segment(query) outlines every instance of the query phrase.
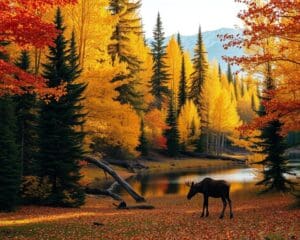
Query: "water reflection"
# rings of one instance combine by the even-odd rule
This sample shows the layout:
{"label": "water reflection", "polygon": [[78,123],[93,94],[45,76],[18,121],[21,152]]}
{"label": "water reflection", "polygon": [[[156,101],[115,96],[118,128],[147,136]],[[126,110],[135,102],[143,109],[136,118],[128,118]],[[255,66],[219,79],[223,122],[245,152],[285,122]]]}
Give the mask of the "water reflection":
{"label": "water reflection", "polygon": [[[254,185],[261,177],[260,171],[254,168],[239,167],[238,168],[230,169],[221,169],[212,171],[205,171],[202,169],[192,169],[185,170],[178,172],[167,173],[151,174],[139,174],[128,179],[127,180],[138,193],[147,198],[152,197],[159,197],[170,194],[186,195],[188,191],[188,187],[185,184],[186,182],[191,181],[197,182],[201,180],[206,177],[210,177],[216,179],[222,179],[227,181],[231,183],[231,192],[236,192],[241,190],[246,191],[254,186]],[[121,194],[125,193],[120,187],[116,187],[115,191]],[[296,174],[299,174],[298,170]]]}

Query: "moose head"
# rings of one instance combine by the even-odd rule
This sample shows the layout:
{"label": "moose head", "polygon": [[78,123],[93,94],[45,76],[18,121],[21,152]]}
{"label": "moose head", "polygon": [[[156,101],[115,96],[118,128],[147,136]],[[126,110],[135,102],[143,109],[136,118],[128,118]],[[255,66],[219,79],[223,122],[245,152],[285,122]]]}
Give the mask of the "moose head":
{"label": "moose head", "polygon": [[186,185],[190,187],[190,189],[188,193],[187,198],[189,200],[193,197],[198,193],[201,191],[201,185],[200,183],[196,183],[196,184],[193,182],[189,183],[186,183]]}

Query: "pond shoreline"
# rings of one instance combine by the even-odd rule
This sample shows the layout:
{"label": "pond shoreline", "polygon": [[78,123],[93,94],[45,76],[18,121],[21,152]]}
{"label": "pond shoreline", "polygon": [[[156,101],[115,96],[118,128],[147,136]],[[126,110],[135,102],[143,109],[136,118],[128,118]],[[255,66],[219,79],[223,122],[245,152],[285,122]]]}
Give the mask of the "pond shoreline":
{"label": "pond shoreline", "polygon": [[[215,170],[227,168],[242,167],[247,167],[246,163],[229,160],[207,159],[202,159],[190,157],[186,157],[178,159],[174,159],[165,157],[161,157],[154,161],[141,159],[133,161],[145,166],[144,168],[131,170],[118,166],[111,166],[122,178],[126,179],[135,175],[142,174],[148,174],[163,173],[167,172],[170,173],[174,172],[175,173],[179,171],[191,169],[203,168],[203,170]],[[82,183],[85,185],[97,179],[97,181],[109,181],[113,179],[109,175],[105,175],[105,173],[97,168],[91,165],[87,165],[82,168],[82,172],[83,178]]]}

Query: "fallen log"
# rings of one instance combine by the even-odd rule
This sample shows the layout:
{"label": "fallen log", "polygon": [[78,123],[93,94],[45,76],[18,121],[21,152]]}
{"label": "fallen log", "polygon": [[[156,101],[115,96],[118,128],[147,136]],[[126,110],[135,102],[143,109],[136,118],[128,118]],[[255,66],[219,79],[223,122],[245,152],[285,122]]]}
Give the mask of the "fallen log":
{"label": "fallen log", "polygon": [[109,190],[96,189],[88,188],[88,186],[85,190],[86,195],[87,194],[96,195],[100,195],[109,196],[113,198],[115,200],[123,202],[124,201],[119,195],[114,193]]}
{"label": "fallen log", "polygon": [[[119,185],[125,189],[136,202],[145,202],[145,199],[137,193],[134,190],[127,182],[123,179],[110,167],[106,164],[99,160],[91,156],[85,156],[84,159],[87,162],[95,165],[103,170],[109,174],[117,181]],[[99,190],[114,198],[115,197],[116,194],[112,193],[112,191],[108,190]],[[114,194],[114,197],[113,196],[112,194]]]}

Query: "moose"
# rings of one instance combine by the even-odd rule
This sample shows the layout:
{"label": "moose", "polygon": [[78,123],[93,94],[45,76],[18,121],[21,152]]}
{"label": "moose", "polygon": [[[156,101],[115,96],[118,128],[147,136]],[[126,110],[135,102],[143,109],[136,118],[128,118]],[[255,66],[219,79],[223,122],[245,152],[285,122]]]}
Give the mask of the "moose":
{"label": "moose", "polygon": [[227,201],[228,201],[230,209],[230,218],[233,218],[232,206],[230,196],[229,197],[230,189],[230,184],[223,180],[216,180],[209,178],[204,178],[201,182],[197,183],[192,182],[191,184],[186,184],[191,187],[190,188],[187,198],[189,200],[198,193],[202,193],[204,196],[203,208],[201,217],[204,217],[204,213],[206,208],[206,213],[205,217],[209,217],[208,204],[208,198],[210,197],[217,198],[221,198],[223,203],[223,208],[221,214],[219,218],[221,219],[224,217],[224,213],[227,205]]}

